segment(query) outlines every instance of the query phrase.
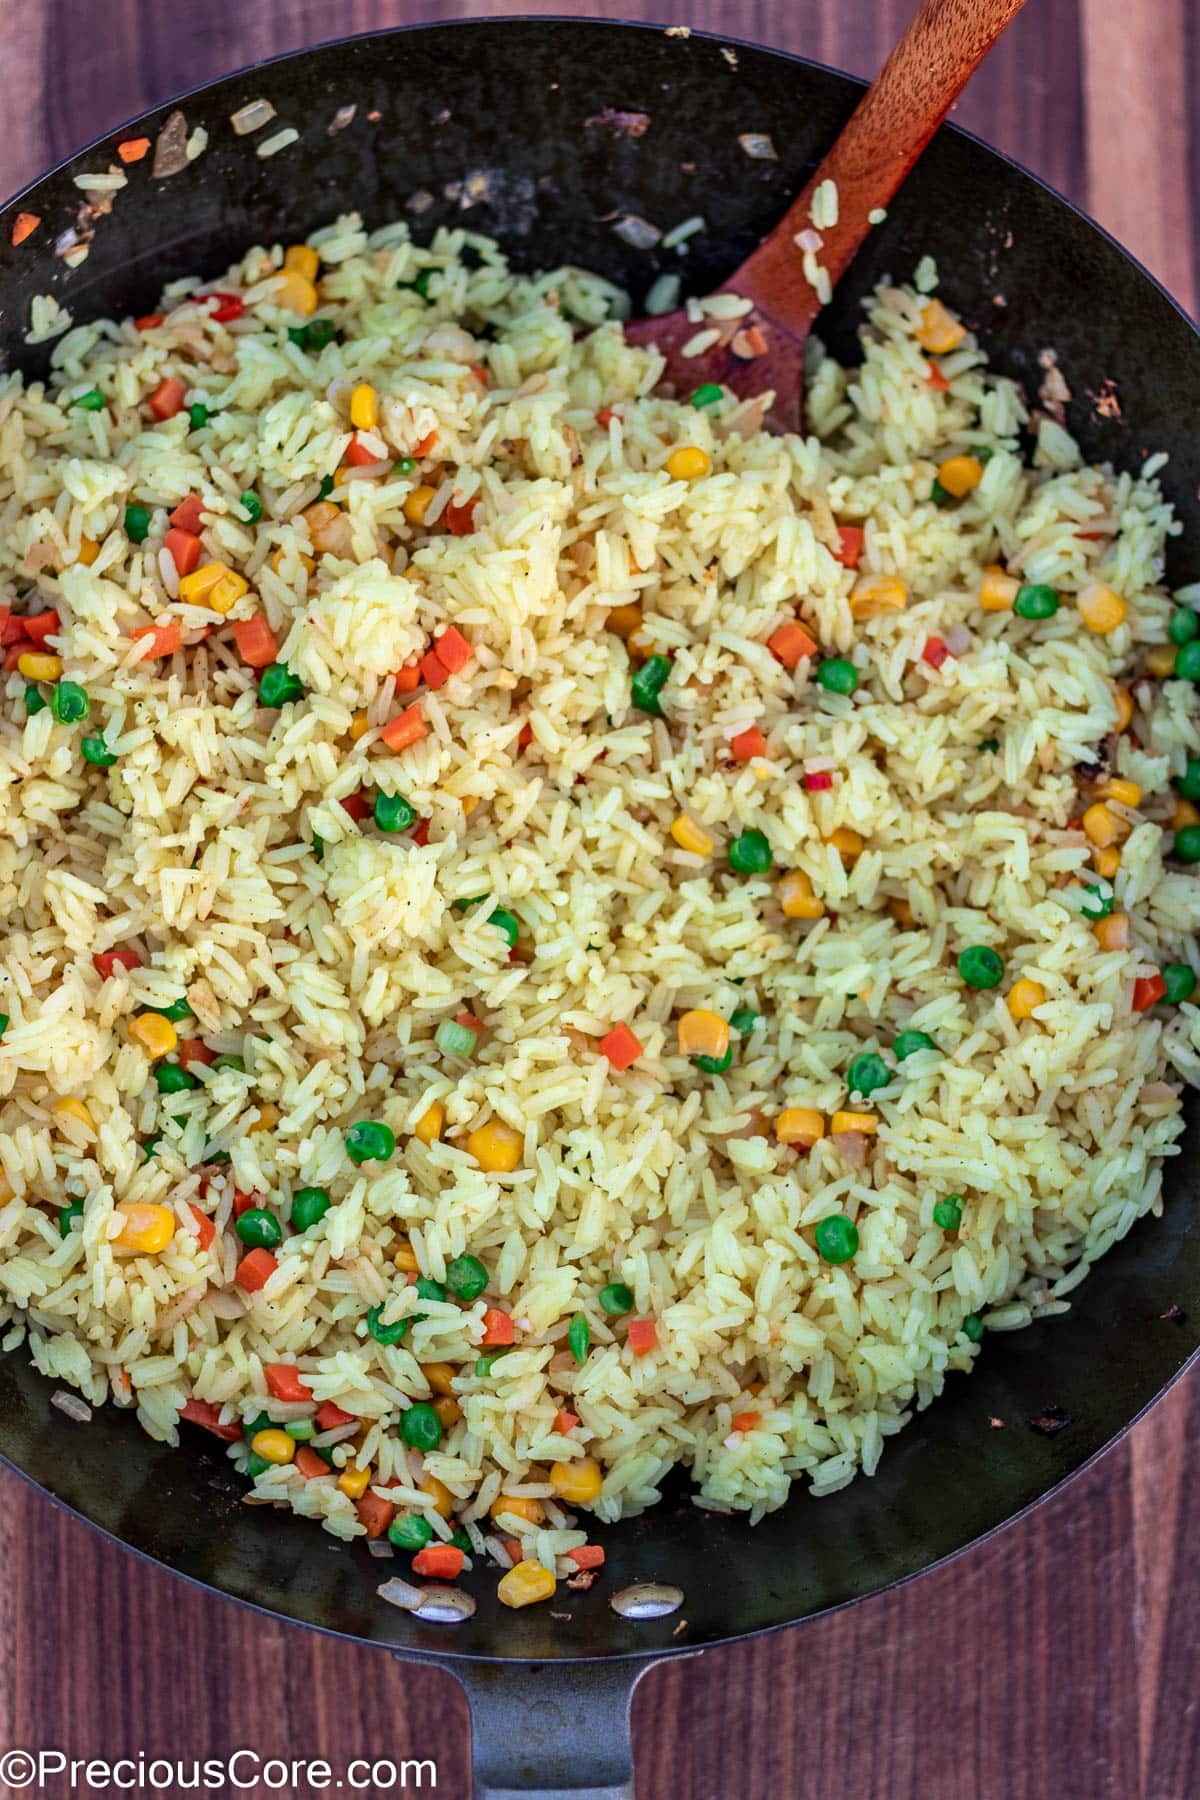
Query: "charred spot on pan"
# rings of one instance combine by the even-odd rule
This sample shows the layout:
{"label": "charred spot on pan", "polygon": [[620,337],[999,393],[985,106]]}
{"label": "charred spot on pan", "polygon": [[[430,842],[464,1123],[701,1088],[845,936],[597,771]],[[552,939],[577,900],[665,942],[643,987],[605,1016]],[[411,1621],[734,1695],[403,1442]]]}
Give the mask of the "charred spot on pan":
{"label": "charred spot on pan", "polygon": [[605,105],[601,111],[584,120],[585,128],[596,126],[610,128],[617,137],[639,138],[646,134],[651,122],[651,114],[641,111],[627,111]]}
{"label": "charred spot on pan", "polygon": [[1059,1406],[1053,1404],[1045,1406],[1041,1413],[1028,1420],[1029,1427],[1040,1434],[1049,1437],[1053,1436],[1074,1422],[1072,1418]]}

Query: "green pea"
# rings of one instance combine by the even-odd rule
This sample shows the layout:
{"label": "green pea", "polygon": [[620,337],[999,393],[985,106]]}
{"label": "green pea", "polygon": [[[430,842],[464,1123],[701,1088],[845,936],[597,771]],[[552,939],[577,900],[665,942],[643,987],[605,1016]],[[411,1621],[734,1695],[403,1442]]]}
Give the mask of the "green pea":
{"label": "green pea", "polygon": [[506,938],[510,947],[515,947],[519,938],[520,928],[518,920],[511,912],[503,908],[496,908],[490,915],[487,922],[502,932]]}
{"label": "green pea", "polygon": [[473,1255],[465,1254],[451,1260],[446,1271],[446,1285],[455,1298],[465,1303],[470,1303],[480,1296],[487,1287],[488,1273],[483,1263]]}
{"label": "green pea", "polygon": [[192,430],[200,430],[208,424],[210,416],[208,407],[202,402],[194,402],[189,405],[188,410],[189,425]]}
{"label": "green pea", "polygon": [[477,1359],[474,1368],[474,1373],[477,1378],[486,1378],[490,1376],[493,1370],[495,1362],[505,1353],[502,1349],[489,1353]]}
{"label": "green pea", "polygon": [[124,527],[127,537],[134,543],[142,543],[147,537],[152,519],[152,510],[138,503],[131,503],[126,506],[124,513]]}
{"label": "green pea", "polygon": [[319,352],[337,339],[338,329],[334,320],[328,317],[321,317],[310,320],[304,329],[306,349]]}
{"label": "green pea", "polygon": [[416,1514],[394,1518],[388,1529],[388,1539],[394,1547],[406,1552],[417,1553],[429,1544],[433,1536],[433,1528],[422,1516]]}
{"label": "green pea", "polygon": [[293,1197],[290,1215],[291,1226],[297,1232],[304,1232],[321,1220],[329,1209],[331,1203],[329,1194],[322,1187],[306,1186],[296,1191]]}
{"label": "green pea", "polygon": [[442,1423],[432,1405],[424,1402],[416,1402],[403,1413],[400,1423],[401,1436],[406,1444],[423,1452],[435,1451],[443,1435]]}
{"label": "green pea", "polygon": [[850,1092],[866,1096],[879,1088],[886,1087],[891,1079],[891,1073],[883,1059],[875,1053],[866,1053],[854,1058],[846,1075]]}
{"label": "green pea", "polygon": [[466,1554],[471,1554],[474,1548],[469,1534],[463,1527],[459,1526],[454,1529],[449,1540],[451,1547],[460,1549]]}
{"label": "green pea", "polygon": [[572,1319],[568,1333],[568,1345],[571,1353],[577,1364],[582,1365],[587,1357],[590,1345],[590,1327],[585,1314],[577,1313]]}
{"label": "green pea", "polygon": [[334,484],[334,476],[326,474],[321,480],[319,487],[319,499],[327,499],[333,490]]}
{"label": "green pea", "polygon": [[660,716],[659,695],[669,676],[671,667],[670,660],[664,655],[656,654],[649,657],[633,675],[631,686],[632,705],[645,712]]}
{"label": "green pea", "polygon": [[1200,642],[1189,642],[1177,649],[1174,670],[1175,677],[1195,682],[1200,681]]}
{"label": "green pea", "polygon": [[272,1250],[278,1247],[282,1241],[282,1229],[274,1215],[265,1208],[250,1208],[239,1216],[235,1222],[235,1231],[238,1238],[250,1248],[261,1248]]}
{"label": "green pea", "polygon": [[632,1311],[634,1304],[634,1296],[629,1286],[619,1282],[612,1282],[600,1290],[598,1297],[600,1307],[609,1316],[620,1317]]}
{"label": "green pea", "polygon": [[1184,863],[1193,864],[1200,861],[1200,826],[1187,826],[1176,833],[1173,847],[1175,856]]}
{"label": "green pea", "polygon": [[696,410],[702,410],[719,403],[722,397],[722,388],[716,383],[704,383],[697,387],[690,397],[690,402]]}
{"label": "green pea", "polygon": [[845,696],[853,695],[858,684],[858,673],[853,663],[846,658],[826,658],[819,663],[815,672],[817,683],[830,692]]}
{"label": "green pea", "polygon": [[1177,646],[1181,646],[1200,636],[1200,615],[1190,608],[1184,607],[1175,611],[1170,620],[1168,628],[1168,635],[1171,642]]}
{"label": "green pea", "polygon": [[304,1443],[309,1442],[315,1434],[316,1427],[312,1419],[298,1419],[286,1422],[283,1428],[294,1441]]}
{"label": "green pea", "polygon": [[319,863],[323,862],[325,847],[324,841],[319,834],[314,833],[311,843],[312,852]]}
{"label": "green pea", "polygon": [[1183,797],[1195,803],[1200,802],[1200,759],[1188,756],[1184,774],[1175,779],[1175,786]]}
{"label": "green pea", "polygon": [[266,1411],[259,1413],[254,1419],[243,1427],[245,1437],[248,1442],[261,1430],[275,1427],[275,1422]]}
{"label": "green pea", "polygon": [[243,1058],[233,1053],[222,1053],[215,1058],[211,1066],[214,1072],[225,1070],[231,1070],[241,1073],[245,1073],[245,1064]]}
{"label": "green pea", "polygon": [[999,740],[995,738],[988,738],[981,741],[979,745],[979,749],[984,752],[991,753],[997,753],[999,750]]}
{"label": "green pea", "polygon": [[727,854],[730,868],[738,874],[764,873],[770,869],[772,864],[772,855],[769,843],[764,833],[752,828],[732,839],[729,845]]}
{"label": "green pea", "polygon": [[251,1451],[247,1458],[245,1467],[247,1475],[253,1479],[260,1475],[273,1466],[269,1460],[262,1457],[255,1452]]}
{"label": "green pea", "polygon": [[853,1222],[843,1215],[830,1215],[817,1224],[814,1236],[816,1249],[823,1260],[833,1264],[845,1263],[853,1257],[859,1248],[859,1233]]}
{"label": "green pea", "polygon": [[407,455],[396,460],[393,465],[393,473],[405,476],[412,474],[416,469],[417,465],[415,459]]}
{"label": "green pea", "polygon": [[155,1133],[146,1139],[143,1145],[143,1161],[148,1162],[153,1158],[159,1146],[164,1140],[164,1133]]}
{"label": "green pea", "polygon": [[732,1045],[729,1045],[724,1054],[719,1058],[708,1055],[701,1055],[694,1058],[696,1066],[703,1072],[707,1074],[719,1074],[724,1072],[730,1067],[733,1057]]}
{"label": "green pea", "polygon": [[352,1161],[360,1165],[367,1161],[385,1161],[393,1155],[396,1145],[394,1133],[385,1123],[365,1120],[350,1127],[345,1134],[346,1150]]}
{"label": "green pea", "polygon": [[1005,964],[999,953],[989,946],[975,945],[967,948],[960,954],[957,965],[961,977],[968,986],[978,989],[991,989],[996,987],[1004,977]]}
{"label": "green pea", "polygon": [[984,1322],[980,1315],[972,1313],[963,1318],[962,1331],[970,1341],[977,1343],[981,1340],[985,1330]]}
{"label": "green pea", "polygon": [[185,996],[167,1005],[150,1005],[147,1009],[173,1022],[179,1022],[191,1016],[191,1006]]}
{"label": "green pea", "polygon": [[72,403],[75,408],[89,412],[98,412],[104,408],[105,402],[102,393],[95,388],[77,397]]}
{"label": "green pea", "polygon": [[1029,584],[1019,588],[1014,604],[1014,611],[1020,616],[1028,620],[1043,620],[1054,616],[1059,608],[1058,595],[1052,587],[1044,584]]}
{"label": "green pea", "polygon": [[1180,1004],[1190,997],[1196,985],[1197,976],[1190,966],[1178,963],[1166,963],[1160,971],[1166,989],[1164,997],[1170,1004]]}
{"label": "green pea", "polygon": [[754,1009],[747,1007],[735,1009],[730,1018],[730,1026],[742,1037],[751,1035],[760,1016]]}
{"label": "green pea", "polygon": [[37,687],[30,684],[25,687],[24,700],[28,717],[35,716],[43,710],[47,703]]}
{"label": "green pea", "polygon": [[373,813],[375,824],[380,830],[391,833],[405,832],[411,827],[416,817],[414,809],[403,796],[376,792]]}
{"label": "green pea", "polygon": [[59,682],[51,689],[50,702],[51,711],[58,722],[66,724],[77,722],[87,717],[89,709],[87,691],[76,683],[64,680]]}
{"label": "green pea", "polygon": [[447,1289],[441,1282],[427,1277],[420,1277],[415,1284],[416,1292],[418,1298],[440,1302],[445,1302],[447,1298]]}
{"label": "green pea", "polygon": [[953,501],[954,497],[935,476],[930,491],[930,498],[932,502],[940,507],[945,506]]}
{"label": "green pea", "polygon": [[159,1094],[169,1095],[191,1090],[199,1086],[198,1078],[177,1063],[160,1062],[155,1068],[154,1077]]}
{"label": "green pea", "polygon": [[277,709],[302,697],[304,690],[302,683],[285,664],[273,663],[263,669],[259,683],[258,693],[261,704],[265,707]]}
{"label": "green pea", "polygon": [[58,1223],[60,1235],[64,1239],[69,1236],[73,1224],[76,1219],[82,1221],[83,1213],[83,1200],[75,1199],[67,1206],[61,1210],[58,1216]]}
{"label": "green pea", "polygon": [[8,1026],[10,1021],[10,1016],[6,1013],[0,1013],[0,1037],[2,1037]]}
{"label": "green pea", "polygon": [[1098,920],[1109,916],[1114,909],[1115,899],[1111,889],[1106,891],[1097,885],[1088,885],[1084,890],[1085,897],[1080,904],[1080,909],[1084,916],[1092,920]]}
{"label": "green pea", "polygon": [[381,1322],[384,1303],[369,1309],[366,1318],[368,1332],[373,1340],[385,1346],[392,1346],[400,1342],[407,1333],[412,1322],[411,1317],[406,1317],[386,1325]]}
{"label": "green pea", "polygon": [[251,523],[257,523],[261,518],[263,509],[261,499],[252,490],[241,493],[239,504],[248,515]]}
{"label": "green pea", "polygon": [[81,745],[81,752],[86,762],[101,769],[106,769],[114,765],[118,760],[115,754],[109,750],[103,737],[94,735],[83,738]]}
{"label": "green pea", "polygon": [[957,1231],[961,1224],[964,1206],[963,1196],[955,1194],[937,1202],[933,1209],[933,1223],[946,1232]]}
{"label": "green pea", "polygon": [[411,284],[400,284],[409,286],[413,289],[425,300],[429,300],[431,286],[434,275],[440,272],[430,268],[423,269]]}
{"label": "green pea", "polygon": [[909,1056],[919,1051],[936,1049],[936,1044],[930,1035],[922,1031],[909,1030],[898,1034],[893,1044],[893,1053],[899,1061],[903,1061]]}

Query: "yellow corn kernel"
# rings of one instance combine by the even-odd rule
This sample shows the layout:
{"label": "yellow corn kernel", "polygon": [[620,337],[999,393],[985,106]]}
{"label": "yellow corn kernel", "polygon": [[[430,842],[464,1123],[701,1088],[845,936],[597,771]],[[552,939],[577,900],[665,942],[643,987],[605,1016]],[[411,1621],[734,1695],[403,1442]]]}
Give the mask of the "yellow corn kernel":
{"label": "yellow corn kernel", "polygon": [[857,580],[850,596],[850,608],[852,616],[859,621],[870,619],[888,611],[905,609],[908,602],[908,588],[898,576],[881,574],[867,574]]}
{"label": "yellow corn kernel", "polygon": [[916,334],[917,341],[923,349],[934,354],[944,354],[954,349],[966,335],[965,327],[951,315],[939,299],[931,299],[923,306]]}
{"label": "yellow corn kernel", "polygon": [[[1097,873],[1104,879],[1111,880],[1115,877],[1121,865],[1121,856],[1119,850],[1114,846],[1093,849],[1093,865]],[[1200,823],[1200,813],[1197,813],[1196,822]]]}
{"label": "yellow corn kernel", "polygon": [[603,1476],[599,1463],[591,1455],[577,1460],[556,1462],[551,1466],[549,1478],[557,1496],[570,1505],[589,1505],[599,1497],[602,1488]]}
{"label": "yellow corn kernel", "polygon": [[838,827],[825,841],[836,849],[844,862],[853,862],[863,851],[865,840],[857,831],[847,827]]}
{"label": "yellow corn kernel", "polygon": [[89,537],[81,536],[77,562],[85,566],[91,566],[96,560],[99,554],[99,545]]}
{"label": "yellow corn kernel", "polygon": [[983,477],[983,464],[975,457],[966,453],[946,458],[937,469],[937,479],[941,487],[954,498],[961,498],[978,487]]}
{"label": "yellow corn kernel", "polygon": [[296,1447],[295,1441],[284,1429],[264,1428],[256,1432],[250,1443],[251,1451],[272,1464],[283,1465],[290,1463],[294,1458]]}
{"label": "yellow corn kernel", "polygon": [[439,1101],[432,1103],[414,1126],[414,1136],[427,1145],[439,1140],[445,1121],[445,1109],[443,1104]]}
{"label": "yellow corn kernel", "polygon": [[256,1118],[249,1128],[251,1133],[274,1129],[278,1126],[281,1116],[280,1109],[273,1103],[268,1101],[260,1103]]}
{"label": "yellow corn kernel", "polygon": [[439,1395],[453,1397],[453,1383],[456,1373],[453,1365],[445,1362],[433,1362],[419,1366],[432,1392]]}
{"label": "yellow corn kernel", "polygon": [[1027,1020],[1032,1016],[1034,1009],[1042,1004],[1046,998],[1046,992],[1042,984],[1031,978],[1022,977],[1014,983],[1007,996],[1007,1005],[1013,1020]]}
{"label": "yellow corn kernel", "polygon": [[493,1119],[469,1134],[466,1141],[467,1150],[485,1171],[509,1173],[516,1169],[522,1158],[524,1141],[523,1134],[500,1120]]}
{"label": "yellow corn kernel", "polygon": [[228,614],[234,606],[249,590],[249,584],[242,575],[229,570],[212,588],[207,599],[208,606],[214,611],[223,616]]}
{"label": "yellow corn kernel", "polygon": [[143,1047],[152,1058],[160,1058],[168,1054],[176,1048],[178,1039],[174,1024],[158,1013],[146,1012],[136,1016],[129,1024],[129,1036]]}
{"label": "yellow corn kernel", "polygon": [[448,1487],[436,1477],[425,1472],[418,1486],[418,1491],[428,1497],[430,1509],[435,1511],[443,1518],[449,1518],[454,1510],[454,1497]]}
{"label": "yellow corn kernel", "polygon": [[493,1520],[504,1514],[513,1515],[531,1524],[540,1524],[544,1516],[544,1509],[537,1499],[500,1493],[492,1502],[489,1511]]}
{"label": "yellow corn kernel", "polygon": [[1102,949],[1109,951],[1128,949],[1130,942],[1130,923],[1128,914],[1114,912],[1107,917],[1096,921],[1093,927],[1093,932]]}
{"label": "yellow corn kernel", "polygon": [[[203,565],[181,579],[179,583],[179,598],[189,604],[204,604],[218,583],[235,573],[223,561],[213,561]],[[243,584],[243,593],[249,584]]]}
{"label": "yellow corn kernel", "polygon": [[419,1273],[420,1266],[417,1255],[406,1241],[393,1253],[393,1263],[397,1270],[407,1273]]}
{"label": "yellow corn kernel", "polygon": [[830,1125],[831,1134],[854,1132],[873,1136],[878,1130],[878,1120],[875,1115],[850,1111],[840,1111],[833,1114]]}
{"label": "yellow corn kernel", "polygon": [[52,1116],[60,1122],[71,1121],[76,1129],[68,1132],[68,1135],[78,1135],[80,1130],[89,1141],[94,1140],[97,1134],[92,1114],[84,1102],[72,1097],[67,1097],[58,1101],[52,1108]]}
{"label": "yellow corn kernel", "polygon": [[670,828],[671,836],[679,847],[686,852],[704,857],[711,855],[715,844],[712,837],[685,815],[680,815],[672,824]]}
{"label": "yellow corn kernel", "polygon": [[906,899],[899,897],[893,897],[887,901],[887,909],[895,921],[904,927],[910,929],[916,926],[917,920],[910,903]]}
{"label": "yellow corn kernel", "polygon": [[667,460],[666,466],[668,474],[675,480],[690,481],[702,478],[709,474],[712,466],[710,458],[706,451],[696,446],[683,446],[672,451]]}
{"label": "yellow corn kernel", "polygon": [[441,1396],[433,1404],[433,1409],[444,1430],[449,1430],[462,1416],[462,1411],[456,1399],[451,1396]]}
{"label": "yellow corn kernel", "polygon": [[360,383],[352,391],[349,410],[351,424],[358,430],[373,431],[378,423],[379,413],[378,396],[374,387],[368,383]]}
{"label": "yellow corn kernel", "polygon": [[521,1560],[503,1576],[498,1585],[498,1597],[504,1605],[516,1609],[554,1597],[557,1585],[555,1576],[541,1564],[530,1560]]}
{"label": "yellow corn kernel", "polygon": [[631,602],[612,608],[607,615],[606,629],[627,641],[639,630],[643,622],[643,612],[641,607]]}
{"label": "yellow corn kernel", "polygon": [[982,610],[1011,611],[1021,584],[1007,573],[1000,564],[985,566],[980,588],[979,601]]}
{"label": "yellow corn kernel", "polygon": [[461,798],[460,805],[464,817],[470,817],[479,804],[479,797],[474,795],[466,795]]}
{"label": "yellow corn kernel", "polygon": [[1132,696],[1127,688],[1117,685],[1112,692],[1116,709],[1116,728],[1119,733],[1124,733],[1132,721],[1134,709],[1134,705]]}
{"label": "yellow corn kernel", "polygon": [[370,1465],[360,1466],[355,1464],[344,1468],[337,1482],[338,1489],[352,1499],[356,1500],[360,1498],[371,1483],[373,1472]]}
{"label": "yellow corn kernel", "polygon": [[115,1211],[122,1221],[122,1227],[115,1241],[117,1247],[143,1254],[157,1254],[169,1245],[175,1233],[176,1221],[173,1211],[161,1205],[138,1202],[127,1202],[116,1206]]}
{"label": "yellow corn kernel", "polygon": [[1138,807],[1142,797],[1142,790],[1138,784],[1125,778],[1114,777],[1108,780],[1102,790],[1103,797],[1108,800],[1113,800],[1122,805],[1132,808]]}
{"label": "yellow corn kernel", "polygon": [[1146,667],[1149,673],[1160,678],[1169,678],[1174,674],[1176,653],[1175,645],[1167,644],[1153,647],[1146,655]]}
{"label": "yellow corn kernel", "polygon": [[801,1107],[792,1107],[784,1110],[777,1118],[775,1129],[777,1141],[786,1144],[799,1144],[808,1149],[825,1135],[825,1123],[821,1113],[813,1109]]}
{"label": "yellow corn kernel", "polygon": [[18,658],[17,666],[19,671],[28,681],[55,681],[61,676],[63,666],[61,658],[55,654],[39,652],[26,652]]}
{"label": "yellow corn kernel", "polygon": [[315,310],[318,298],[313,280],[299,269],[286,267],[275,279],[275,285],[272,297],[277,305],[302,317],[309,317]]}
{"label": "yellow corn kernel", "polygon": [[1103,803],[1096,803],[1086,809],[1082,817],[1082,828],[1085,834],[1094,845],[1102,848],[1117,842],[1119,834],[1117,819]]}
{"label": "yellow corn kernel", "polygon": [[285,270],[296,271],[306,278],[310,283],[315,283],[319,269],[319,256],[316,249],[304,244],[297,244],[288,247],[285,252],[283,266]]}
{"label": "yellow corn kernel", "polygon": [[806,872],[799,870],[793,870],[784,874],[779,884],[779,894],[780,904],[785,917],[799,919],[819,919],[825,912],[824,902],[814,894],[811,882]]}
{"label": "yellow corn kernel", "polygon": [[1175,800],[1171,817],[1171,828],[1176,832],[1187,827],[1200,824],[1200,810],[1189,800],[1179,797]]}
{"label": "yellow corn kernel", "polygon": [[677,1025],[679,1054],[688,1057],[703,1055],[719,1059],[723,1057],[729,1045],[730,1029],[727,1021],[716,1013],[706,1009],[688,1010],[680,1016]]}
{"label": "yellow corn kernel", "polygon": [[14,1191],[5,1173],[0,1169],[0,1204],[5,1204],[14,1197]]}
{"label": "yellow corn kernel", "polygon": [[437,491],[431,486],[423,484],[410,491],[403,504],[403,511],[406,518],[411,524],[418,525],[422,524]]}
{"label": "yellow corn kernel", "polygon": [[352,741],[356,742],[366,735],[371,728],[367,712],[363,710],[355,713],[352,718],[349,730],[349,735]]}
{"label": "yellow corn kernel", "polygon": [[[279,573],[284,564],[286,556],[285,550],[281,547],[274,551],[270,559],[270,567],[274,572]],[[298,553],[297,560],[307,573],[311,575],[315,568],[315,562],[313,558],[303,553]]]}
{"label": "yellow corn kernel", "polygon": [[1077,595],[1077,608],[1084,622],[1093,632],[1103,635],[1113,631],[1124,622],[1127,610],[1124,600],[1104,583],[1091,583]]}

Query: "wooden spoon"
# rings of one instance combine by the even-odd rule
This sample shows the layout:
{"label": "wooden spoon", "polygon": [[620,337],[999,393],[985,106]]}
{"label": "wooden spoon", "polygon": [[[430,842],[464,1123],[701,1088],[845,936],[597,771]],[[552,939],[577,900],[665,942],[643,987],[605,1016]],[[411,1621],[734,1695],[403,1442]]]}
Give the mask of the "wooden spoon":
{"label": "wooden spoon", "polygon": [[[625,335],[631,343],[657,347],[667,360],[662,380],[681,395],[704,383],[722,383],[744,398],[774,390],[769,422],[780,430],[803,430],[804,354],[806,340],[824,301],[803,272],[804,249],[796,238],[815,231],[810,210],[817,187],[827,181],[837,184],[837,223],[819,229],[818,263],[835,285],[871,229],[870,213],[887,206],[973,72],[1025,0],[924,0],[878,77],[800,195],[771,233],[719,290],[752,301],[751,310],[736,320],[695,322],[681,309],[626,324]],[[683,356],[683,347],[707,326],[721,327],[721,340],[697,356]]]}

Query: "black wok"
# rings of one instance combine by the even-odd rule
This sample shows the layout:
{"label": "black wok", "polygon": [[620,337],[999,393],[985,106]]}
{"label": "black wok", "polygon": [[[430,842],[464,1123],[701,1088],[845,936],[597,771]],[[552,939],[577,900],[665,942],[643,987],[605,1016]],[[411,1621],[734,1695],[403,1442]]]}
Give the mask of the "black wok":
{"label": "black wok", "polygon": [[[1070,1315],[988,1343],[971,1380],[953,1377],[944,1398],[890,1445],[877,1477],[817,1503],[800,1495],[757,1527],[694,1508],[681,1478],[654,1512],[603,1533],[609,1564],[594,1590],[521,1613],[501,1609],[487,1573],[468,1580],[479,1610],[456,1629],[425,1624],[375,1598],[380,1579],[405,1565],[371,1560],[362,1546],[336,1547],[314,1527],[243,1505],[230,1465],[195,1431],[170,1453],[110,1408],[81,1428],[48,1406],[51,1389],[19,1353],[0,1362],[0,1453],[44,1491],[132,1548],[205,1585],[285,1618],[424,1658],[450,1657],[475,1706],[477,1779],[481,1790],[620,1792],[628,1776],[628,1694],[647,1659],[798,1621],[881,1590],[963,1549],[1039,1500],[1117,1437],[1192,1359],[1200,1331],[1200,1244],[1190,1157],[1168,1166],[1165,1219],[1140,1223],[1090,1277]],[[0,217],[0,360],[40,373],[48,353],[24,346],[31,297],[50,291],[84,319],[149,309],[163,282],[192,271],[215,274],[249,243],[294,240],[350,205],[382,224],[424,189],[433,203],[410,216],[418,235],[459,219],[502,240],[524,268],[573,260],[628,284],[639,307],[654,276],[669,266],[697,293],[714,287],[772,225],[845,121],[861,89],[852,79],[775,52],[631,25],[547,20],[427,25],[300,52],[203,88],[180,102],[190,128],[207,127],[208,151],[182,173],[156,181],[142,163],[74,270],[52,252],[81,201],[71,176],[106,166],[119,138],[160,131],[170,104],[113,133],[36,184]],[[837,294],[822,333],[842,357],[854,357],[858,301],[883,272],[907,277],[921,254],[936,256],[947,300],[981,331],[998,368],[1038,388],[1038,352],[1053,345],[1074,398],[1067,415],[1089,458],[1134,466],[1152,449],[1171,453],[1163,481],[1186,527],[1169,580],[1200,578],[1195,421],[1200,415],[1200,340],[1174,302],[1109,237],[1026,172],[962,133],[943,128]],[[700,212],[708,225],[685,257],[634,250],[611,230],[621,211],[668,225]],[[648,1578],[678,1585],[686,1597],[679,1613],[641,1624],[615,1615],[607,1601],[625,1585]],[[255,155],[263,136],[236,138],[228,115],[264,95],[301,139],[269,161]],[[770,134],[779,160],[748,160],[740,133]],[[39,231],[14,249],[10,229],[18,209],[42,215]],[[651,115],[642,136],[604,121],[605,108]],[[1056,1406],[1071,1422],[1049,1436],[1027,1424]],[[331,116],[353,100],[354,122],[330,136]],[[1115,394],[1120,410],[1093,405],[1100,392]]]}

